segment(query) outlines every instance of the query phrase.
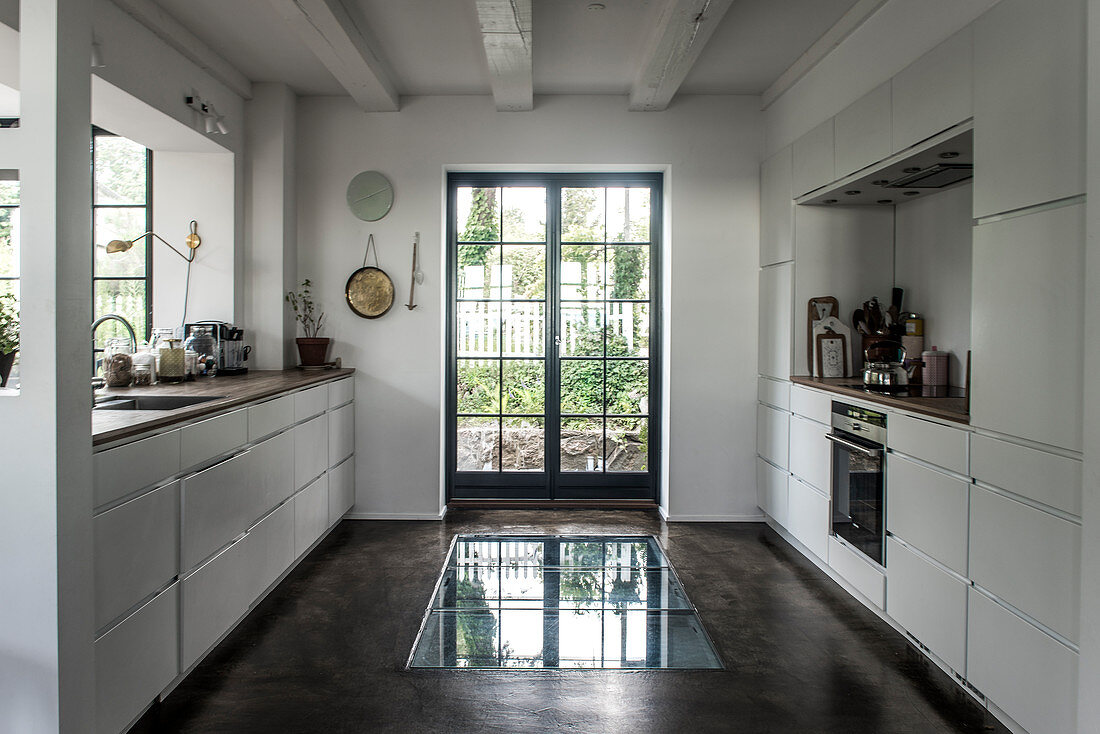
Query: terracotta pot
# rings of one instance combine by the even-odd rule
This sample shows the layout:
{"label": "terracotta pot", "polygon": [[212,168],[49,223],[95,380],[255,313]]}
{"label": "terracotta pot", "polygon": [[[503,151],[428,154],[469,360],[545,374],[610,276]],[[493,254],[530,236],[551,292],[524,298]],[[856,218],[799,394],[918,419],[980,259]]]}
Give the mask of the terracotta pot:
{"label": "terracotta pot", "polygon": [[330,338],[297,338],[296,341],[300,357],[300,362],[302,366],[316,366],[325,364]]}
{"label": "terracotta pot", "polygon": [[8,379],[13,366],[17,350],[9,353],[0,353],[0,388],[7,386]]}

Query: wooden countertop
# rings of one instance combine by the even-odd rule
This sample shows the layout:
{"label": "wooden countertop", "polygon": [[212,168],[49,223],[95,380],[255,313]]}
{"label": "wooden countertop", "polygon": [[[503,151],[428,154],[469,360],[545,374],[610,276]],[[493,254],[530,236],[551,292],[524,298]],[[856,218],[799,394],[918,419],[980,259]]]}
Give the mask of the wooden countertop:
{"label": "wooden countertop", "polygon": [[859,378],[817,378],[805,376],[790,376],[792,383],[826,391],[886,407],[964,424],[970,424],[965,397],[919,397],[897,396],[850,387],[853,384],[859,382]]}
{"label": "wooden countertop", "polygon": [[92,438],[93,446],[135,437],[150,431],[167,427],[224,411],[240,405],[305,387],[345,377],[354,373],[354,368],[324,370],[297,370],[251,371],[244,375],[201,378],[194,381],[174,384],[163,383],[148,387],[106,388],[95,391],[97,402],[108,396],[123,398],[147,395],[164,396],[224,396],[223,398],[172,410],[92,410]]}

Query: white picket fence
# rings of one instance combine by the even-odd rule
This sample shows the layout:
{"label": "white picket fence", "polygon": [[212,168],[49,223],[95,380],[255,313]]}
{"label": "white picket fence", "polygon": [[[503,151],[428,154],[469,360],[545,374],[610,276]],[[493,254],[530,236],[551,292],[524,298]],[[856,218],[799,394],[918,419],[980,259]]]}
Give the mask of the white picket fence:
{"label": "white picket fence", "polygon": [[[484,358],[500,356],[507,358],[542,357],[545,340],[545,305],[540,302],[516,302],[503,304],[490,302],[458,302],[456,328],[458,357],[467,358]],[[562,354],[577,354],[577,341],[581,334],[599,330],[604,318],[609,328],[609,335],[623,337],[629,354],[634,354],[635,340],[635,311],[632,303],[612,303],[604,304],[596,302],[583,309],[579,304],[570,304],[562,308]]]}

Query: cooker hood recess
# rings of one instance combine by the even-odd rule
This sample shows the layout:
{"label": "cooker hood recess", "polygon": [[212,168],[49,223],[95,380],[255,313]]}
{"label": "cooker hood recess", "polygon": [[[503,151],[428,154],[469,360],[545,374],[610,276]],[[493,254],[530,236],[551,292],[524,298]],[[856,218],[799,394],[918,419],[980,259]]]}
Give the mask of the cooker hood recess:
{"label": "cooker hood recess", "polygon": [[925,197],[971,180],[973,176],[973,122],[966,122],[943,132],[871,166],[795,199],[799,205],[834,206],[875,206],[894,205]]}

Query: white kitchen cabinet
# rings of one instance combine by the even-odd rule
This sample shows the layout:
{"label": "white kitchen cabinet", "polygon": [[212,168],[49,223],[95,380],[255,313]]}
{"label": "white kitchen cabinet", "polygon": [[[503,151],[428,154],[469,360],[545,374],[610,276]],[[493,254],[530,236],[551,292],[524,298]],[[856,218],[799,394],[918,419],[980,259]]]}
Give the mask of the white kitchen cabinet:
{"label": "white kitchen cabinet", "polygon": [[181,581],[181,621],[180,629],[181,669],[186,670],[199,660],[247,611],[253,599],[254,584],[250,581],[255,578],[255,556],[249,555],[245,535],[219,553]]}
{"label": "white kitchen cabinet", "polygon": [[248,411],[243,409],[221,415],[180,428],[181,458],[181,468],[185,469],[199,465],[209,460],[227,453],[246,443],[248,439]]}
{"label": "white kitchen cabinet", "polygon": [[294,527],[295,549],[295,556],[301,556],[319,538],[329,526],[328,518],[329,514],[329,478],[326,473],[318,478],[294,497],[294,505],[295,523]]}
{"label": "white kitchen cabinet", "polygon": [[832,394],[807,388],[800,385],[793,385],[791,389],[791,411],[795,414],[812,420],[827,427],[831,426],[832,404],[834,396]]}
{"label": "white kitchen cabinet", "polygon": [[787,146],[766,160],[761,166],[760,237],[760,266],[762,267],[792,260],[794,256],[793,249],[793,169],[792,146]]}
{"label": "white kitchen cabinet", "polygon": [[328,516],[328,522],[330,526],[336,523],[351,509],[355,502],[355,461],[353,456],[328,471],[329,483]]}
{"label": "white kitchen cabinet", "polygon": [[175,475],[180,471],[180,434],[177,429],[162,434],[139,440],[114,448],[96,452],[93,456],[93,506],[99,507],[118,500],[138,490],[154,485]]}
{"label": "white kitchen cabinet", "polygon": [[790,395],[790,383],[786,381],[759,376],[758,381],[758,400],[762,403],[783,410],[789,409]]}
{"label": "white kitchen cabinet", "polygon": [[788,523],[787,528],[792,535],[821,560],[828,562],[829,510],[829,501],[826,496],[791,475],[788,485]]}
{"label": "white kitchen cabinet", "polygon": [[887,454],[887,530],[961,575],[966,575],[968,555],[968,523],[969,483],[959,479],[914,463],[894,454]]}
{"label": "white kitchen cabinet", "polygon": [[956,672],[963,674],[966,669],[967,602],[968,584],[925,559],[892,537],[887,537],[888,581],[886,595],[886,611],[892,618]]}
{"label": "white kitchen cabinet", "polygon": [[255,526],[249,530],[244,548],[247,566],[253,570],[252,575],[241,581],[252,586],[247,596],[251,599],[255,599],[265,592],[295,560],[294,528],[295,522],[294,506],[292,502],[287,502],[265,517]]}
{"label": "white kitchen cabinet", "polygon": [[967,680],[1029,732],[1048,734],[1077,734],[1076,719],[1078,680],[1078,654],[975,589],[969,590],[967,650]]}
{"label": "white kitchen cabinet", "polygon": [[866,556],[839,540],[833,535],[828,536],[828,561],[831,568],[858,592],[879,609],[884,609],[885,603],[886,577],[882,571],[867,561]]}
{"label": "white kitchen cabinet", "polygon": [[774,465],[786,469],[788,464],[789,426],[790,414],[765,405],[757,404],[757,454]]}
{"label": "white kitchen cabinet", "polygon": [[354,438],[355,434],[354,417],[354,404],[347,404],[339,408],[328,412],[328,463],[326,468],[334,466],[344,460],[354,452]]}
{"label": "white kitchen cabinet", "polygon": [[975,227],[973,244],[971,425],[1079,452],[1081,447],[1083,368],[1084,238],[1084,205],[1076,205],[1024,215]]}
{"label": "white kitchen cabinet", "polygon": [[975,219],[1084,193],[1085,187],[1085,64],[1086,4],[1084,0],[1003,0],[974,22],[974,105],[975,183],[972,195]]}
{"label": "white kitchen cabinet", "polygon": [[183,518],[181,570],[190,570],[244,532],[257,517],[257,498],[253,495],[250,477],[256,466],[252,452],[246,451],[184,479],[182,483],[182,514]]}
{"label": "white kitchen cabinet", "polygon": [[179,532],[179,497],[180,485],[178,481],[143,495],[93,518],[94,548],[95,629],[100,629],[173,580],[178,572]]}
{"label": "white kitchen cabinet", "polygon": [[248,441],[256,441],[290,426],[294,421],[294,400],[292,395],[285,395],[247,408],[248,422]]}
{"label": "white kitchen cabinet", "polygon": [[825,437],[828,430],[825,426],[793,414],[790,421],[789,466],[791,473],[823,492],[829,492],[831,485],[831,444]]}
{"label": "white kitchen cabinet", "polygon": [[759,275],[759,336],[758,369],[761,375],[784,380],[792,374],[792,351],[794,264],[789,262],[760,269]]}
{"label": "white kitchen cabinet", "polygon": [[1022,496],[1070,514],[1080,516],[1082,500],[1082,460],[1065,457],[982,435],[974,435],[971,440],[971,472],[976,480]]}
{"label": "white kitchen cabinet", "polygon": [[769,516],[782,526],[786,527],[788,523],[788,485],[789,475],[784,471],[757,457],[757,478],[758,506]]}
{"label": "white kitchen cabinet", "polygon": [[1057,633],[1074,642],[1079,639],[1081,526],[975,485],[971,493],[970,546],[970,577],[975,583]]}
{"label": "white kitchen cabinet", "polygon": [[830,183],[836,179],[835,168],[834,119],[830,118],[805,134],[793,143],[792,150],[793,174],[793,194],[797,197]]}
{"label": "white kitchen cabinet", "polygon": [[294,484],[294,466],[295,440],[293,431],[286,431],[251,447],[251,470],[248,475],[249,495],[254,502],[253,508],[246,518],[250,523],[291,496],[297,488]]}
{"label": "white kitchen cabinet", "polygon": [[968,447],[969,432],[919,418],[899,414],[890,416],[888,423],[887,445],[891,449],[962,475],[967,475],[969,470]]}
{"label": "white kitchen cabinet", "polygon": [[295,489],[299,489],[322,473],[328,466],[328,418],[324,415],[320,415],[306,422],[296,425],[294,429],[295,455]]}
{"label": "white kitchen cabinet", "polygon": [[842,178],[889,157],[892,145],[891,108],[891,82],[888,81],[871,91],[835,116],[835,178]]}
{"label": "white kitchen cabinet", "polygon": [[105,733],[119,732],[129,725],[147,705],[167,687],[179,673],[178,623],[179,603],[178,584],[173,584],[94,642],[95,672],[95,731]]}
{"label": "white kitchen cabinet", "polygon": [[967,26],[897,74],[892,81],[892,152],[898,152],[966,120],[973,116],[973,31],[971,26]]}
{"label": "white kitchen cabinet", "polygon": [[328,388],[328,405],[329,409],[337,408],[353,400],[354,396],[354,380],[349,377],[329,383]]}
{"label": "white kitchen cabinet", "polygon": [[293,393],[294,405],[294,419],[299,422],[320,414],[328,407],[329,395],[327,385],[321,385]]}

